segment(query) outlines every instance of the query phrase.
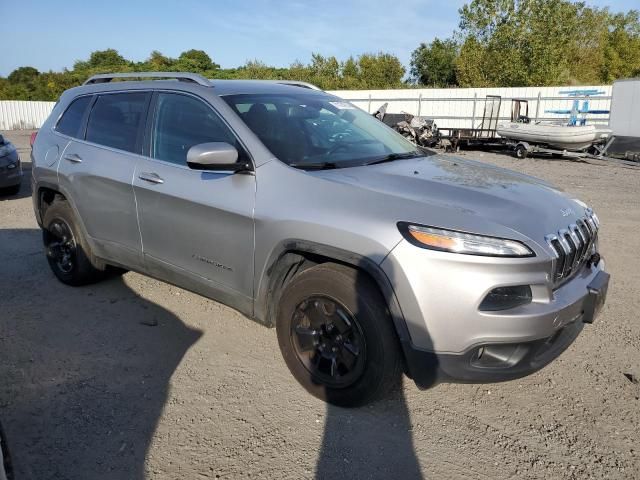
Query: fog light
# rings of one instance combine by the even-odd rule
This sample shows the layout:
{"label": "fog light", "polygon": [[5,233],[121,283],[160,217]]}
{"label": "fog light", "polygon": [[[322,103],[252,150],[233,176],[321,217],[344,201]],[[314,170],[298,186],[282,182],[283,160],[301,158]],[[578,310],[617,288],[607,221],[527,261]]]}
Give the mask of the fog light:
{"label": "fog light", "polygon": [[520,286],[513,286],[499,287],[495,288],[489,292],[480,305],[479,310],[482,311],[499,311],[513,308],[530,303],[532,300],[532,292],[529,285],[524,285]]}
{"label": "fog light", "polygon": [[16,164],[14,163],[10,163],[7,165],[7,169],[12,169],[16,168]]}
{"label": "fog light", "polygon": [[529,351],[530,346],[526,344],[493,344],[479,347],[471,359],[472,366],[482,368],[508,368],[517,365]]}

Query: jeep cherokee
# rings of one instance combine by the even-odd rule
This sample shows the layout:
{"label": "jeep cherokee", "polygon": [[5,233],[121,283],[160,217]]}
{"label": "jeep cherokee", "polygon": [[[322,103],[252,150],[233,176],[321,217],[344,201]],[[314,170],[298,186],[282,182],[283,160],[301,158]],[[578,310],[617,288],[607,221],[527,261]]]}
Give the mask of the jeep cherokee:
{"label": "jeep cherokee", "polygon": [[379,398],[398,385],[404,372],[422,389],[443,382],[493,382],[517,378],[535,372],[560,355],[598,313],[604,301],[609,278],[598,250],[599,217],[585,204],[532,177],[477,162],[441,155],[419,148],[353,104],[301,82],[208,80],[193,73],[101,74],[64,93],[36,137],[32,152],[33,203],[49,264],[59,280],[73,286],[99,281],[112,266],[152,276],[217,300],[268,326],[275,326],[282,355],[294,378],[313,395],[340,406],[358,406]]}

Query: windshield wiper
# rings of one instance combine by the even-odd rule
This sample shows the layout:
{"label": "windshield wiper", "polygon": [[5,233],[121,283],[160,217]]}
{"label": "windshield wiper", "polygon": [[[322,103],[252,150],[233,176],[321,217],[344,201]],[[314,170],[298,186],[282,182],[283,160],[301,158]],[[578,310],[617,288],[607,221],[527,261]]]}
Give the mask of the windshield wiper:
{"label": "windshield wiper", "polygon": [[364,164],[367,165],[372,165],[384,163],[393,161],[398,160],[416,158],[424,156],[425,155],[418,151],[412,151],[414,152],[398,153],[392,153],[382,158],[377,159]]}
{"label": "windshield wiper", "polygon": [[290,167],[302,169],[307,170],[320,170],[335,169],[340,167],[334,162],[302,162],[298,163],[293,163],[289,164]]}

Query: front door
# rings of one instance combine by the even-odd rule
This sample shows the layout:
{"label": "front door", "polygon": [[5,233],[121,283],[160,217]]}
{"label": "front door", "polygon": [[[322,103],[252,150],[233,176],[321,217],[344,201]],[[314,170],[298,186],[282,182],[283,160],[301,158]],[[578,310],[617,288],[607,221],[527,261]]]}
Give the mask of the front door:
{"label": "front door", "polygon": [[149,131],[148,156],[137,163],[134,182],[144,258],[148,269],[157,276],[199,292],[242,310],[250,309],[253,296],[253,253],[254,237],[253,214],[256,184],[254,175],[193,170],[187,166],[186,157],[190,147],[205,142],[227,142],[238,148],[240,157],[248,155],[234,135],[209,104],[197,97],[185,94],[159,92],[154,97]]}

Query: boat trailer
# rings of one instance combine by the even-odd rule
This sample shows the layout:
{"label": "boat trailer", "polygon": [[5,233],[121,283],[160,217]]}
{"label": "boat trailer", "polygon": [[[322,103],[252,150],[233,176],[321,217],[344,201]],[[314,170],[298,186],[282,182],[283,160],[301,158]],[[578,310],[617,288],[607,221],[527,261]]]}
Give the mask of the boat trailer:
{"label": "boat trailer", "polygon": [[445,149],[445,151],[459,151],[461,146],[468,147],[480,147],[478,146],[499,148],[504,144],[503,139],[497,136],[496,132],[502,100],[501,96],[493,95],[486,95],[482,119],[478,128],[457,128],[439,127],[440,137],[440,141],[439,146]]}
{"label": "boat trailer", "polygon": [[513,150],[514,156],[519,159],[525,159],[530,154],[535,154],[539,153],[559,157],[578,159],[590,157],[594,157],[595,156],[587,152],[584,152],[564,150],[548,147],[537,144],[531,144],[525,141],[512,141],[504,139],[503,144],[504,145]]}

